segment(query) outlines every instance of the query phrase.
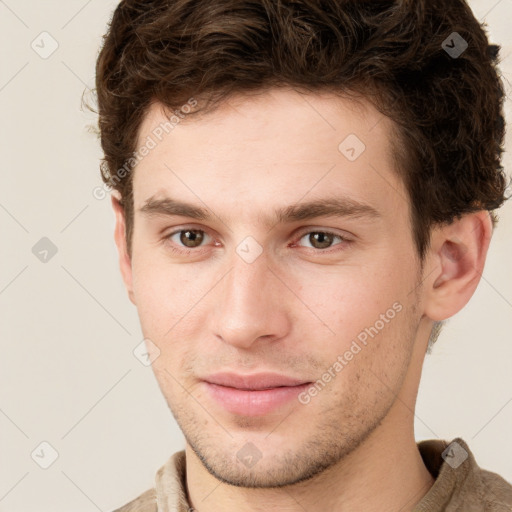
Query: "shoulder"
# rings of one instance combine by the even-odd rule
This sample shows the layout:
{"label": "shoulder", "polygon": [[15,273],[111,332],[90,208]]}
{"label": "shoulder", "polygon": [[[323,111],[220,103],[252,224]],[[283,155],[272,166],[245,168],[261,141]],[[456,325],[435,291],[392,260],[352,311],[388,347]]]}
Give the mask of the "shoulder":
{"label": "shoulder", "polygon": [[434,484],[414,509],[415,512],[431,512],[441,510],[448,512],[508,512],[512,511],[512,484],[496,473],[482,468],[478,465],[473,454],[464,440],[457,438],[450,443],[442,440],[431,440],[420,442],[418,446],[425,465],[435,479]]}
{"label": "shoulder", "polygon": [[496,473],[482,469],[481,468],[479,471],[480,488],[483,502],[488,506],[483,510],[498,511],[508,511],[512,510],[512,484]]}
{"label": "shoulder", "polygon": [[113,511],[114,512],[157,512],[158,508],[156,498],[156,492],[155,488],[151,488],[143,493],[139,496],[123,506]]}
{"label": "shoulder", "polygon": [[[508,511],[512,510],[512,484],[506,480],[500,475],[492,471],[480,467],[474,457],[467,444],[462,439],[458,438],[452,444],[456,443],[463,446],[467,458],[459,469],[458,464],[453,468],[445,468],[454,473],[458,472],[466,477],[460,479],[460,490],[461,494],[472,498],[472,501],[479,502],[482,511],[497,512]],[[449,466],[447,458],[445,464]]]}
{"label": "shoulder", "polygon": [[185,451],[181,450],[173,454],[158,470],[155,477],[155,486],[121,507],[111,512],[158,512],[158,504],[166,504],[164,509],[169,511],[180,510],[186,510],[190,507],[187,502],[186,491],[186,460]]}

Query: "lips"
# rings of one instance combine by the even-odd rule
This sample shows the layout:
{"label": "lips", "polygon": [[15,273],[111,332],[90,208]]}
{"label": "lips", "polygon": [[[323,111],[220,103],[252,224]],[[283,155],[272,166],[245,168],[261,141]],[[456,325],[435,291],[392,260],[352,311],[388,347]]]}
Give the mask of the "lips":
{"label": "lips", "polygon": [[212,399],[225,410],[232,414],[248,416],[262,416],[280,407],[289,406],[298,396],[303,391],[309,386],[312,382],[274,373],[263,373],[248,375],[244,375],[229,373],[218,373],[204,378],[203,383]]}
{"label": "lips", "polygon": [[291,387],[307,383],[307,381],[293,378],[275,373],[264,373],[249,375],[242,375],[230,373],[218,373],[205,378],[204,380],[212,384],[244,390],[262,390],[280,387]]}

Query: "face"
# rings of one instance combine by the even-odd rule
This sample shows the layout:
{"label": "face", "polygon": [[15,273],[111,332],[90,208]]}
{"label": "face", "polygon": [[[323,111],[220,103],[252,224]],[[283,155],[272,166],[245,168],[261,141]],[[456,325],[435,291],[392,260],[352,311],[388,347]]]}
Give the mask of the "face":
{"label": "face", "polygon": [[[392,409],[404,383],[420,321],[418,294],[419,266],[412,237],[407,194],[393,168],[389,147],[390,122],[368,104],[358,104],[326,94],[303,95],[291,90],[272,90],[258,95],[234,97],[209,116],[184,119],[147,154],[134,171],[134,223],[131,267],[124,278],[136,305],[159,386],[189,445],[213,476],[232,484],[253,487],[279,486],[305,480],[341,460],[372,433]],[[142,144],[167,117],[155,104],[148,112],[138,136]]]}

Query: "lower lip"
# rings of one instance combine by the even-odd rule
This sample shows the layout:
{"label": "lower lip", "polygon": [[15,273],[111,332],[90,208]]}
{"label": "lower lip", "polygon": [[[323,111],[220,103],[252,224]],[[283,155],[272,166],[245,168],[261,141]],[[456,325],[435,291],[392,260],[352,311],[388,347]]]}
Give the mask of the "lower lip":
{"label": "lower lip", "polygon": [[287,386],[255,391],[245,390],[217,385],[208,382],[204,382],[205,385],[213,399],[229,412],[239,415],[248,416],[259,416],[269,413],[291,401],[298,399],[298,395],[310,387],[312,383],[307,383],[296,386]]}

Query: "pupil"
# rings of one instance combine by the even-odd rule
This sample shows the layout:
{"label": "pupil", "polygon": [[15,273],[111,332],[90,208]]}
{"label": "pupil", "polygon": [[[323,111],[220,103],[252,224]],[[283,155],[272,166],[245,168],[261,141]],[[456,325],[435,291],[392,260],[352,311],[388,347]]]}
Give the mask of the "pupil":
{"label": "pupil", "polygon": [[316,243],[312,243],[313,246],[318,245],[322,246],[318,248],[325,248],[329,246],[331,241],[331,236],[326,233],[317,232],[311,234],[310,237],[312,236],[315,242]]}
{"label": "pupil", "polygon": [[[185,230],[187,231],[183,231],[180,237],[180,240],[185,246],[190,247],[195,247],[200,244],[203,238],[203,237],[202,233],[198,230]],[[199,242],[196,246],[195,243],[197,241]],[[190,235],[190,238],[187,238],[187,235]]]}

